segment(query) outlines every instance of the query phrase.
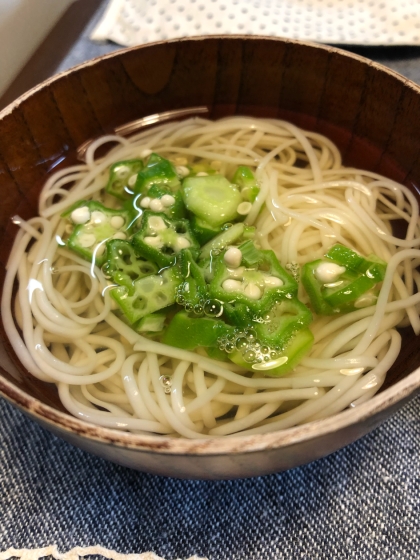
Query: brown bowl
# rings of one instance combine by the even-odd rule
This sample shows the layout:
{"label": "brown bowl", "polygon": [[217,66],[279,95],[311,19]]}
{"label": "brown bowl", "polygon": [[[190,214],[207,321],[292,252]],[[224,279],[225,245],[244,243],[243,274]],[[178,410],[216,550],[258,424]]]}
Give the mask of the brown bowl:
{"label": "brown bowl", "polygon": [[[77,148],[87,140],[113,130],[120,125],[151,114],[200,106],[208,106],[211,119],[236,114],[287,119],[302,127],[325,134],[338,144],[346,164],[377,171],[409,186],[419,199],[420,169],[420,87],[394,72],[370,61],[334,48],[288,40],[252,37],[214,37],[170,41],[121,51],[84,64],[45,82],[20,98],[0,113],[0,177],[1,283],[4,277],[4,268],[16,230],[10,219],[17,212],[25,218],[36,215],[38,192],[53,163],[64,158],[71,162]],[[333,452],[367,433],[414,395],[420,385],[420,345],[413,334],[404,333],[403,349],[381,392],[365,404],[327,419],[265,435],[194,441],[157,436],[141,436],[98,427],[75,419],[65,412],[58,399],[55,387],[38,381],[29,375],[14,354],[2,328],[0,352],[1,361],[0,392],[4,397],[46,428],[76,446],[110,460],[142,471],[184,478],[235,478],[267,474],[304,464]]]}

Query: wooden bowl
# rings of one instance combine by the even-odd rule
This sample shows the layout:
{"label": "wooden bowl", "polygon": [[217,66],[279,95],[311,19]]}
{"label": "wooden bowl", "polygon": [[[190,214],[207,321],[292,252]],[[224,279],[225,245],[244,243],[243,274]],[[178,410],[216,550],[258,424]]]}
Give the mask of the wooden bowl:
{"label": "wooden bowl", "polygon": [[[4,268],[16,230],[10,219],[17,212],[26,218],[36,215],[39,189],[54,162],[64,158],[71,162],[77,148],[87,140],[111,131],[120,125],[151,114],[207,105],[211,119],[236,114],[287,119],[302,127],[325,134],[340,147],[345,163],[376,171],[405,184],[419,197],[420,171],[420,87],[394,72],[370,61],[334,48],[279,39],[251,37],[214,37],[171,41],[125,50],[91,61],[45,82],[20,98],[0,113],[0,175],[1,285],[4,277]],[[17,359],[1,328],[0,392],[4,397],[46,428],[71,443],[104,458],[140,470],[173,477],[218,479],[254,476],[280,471],[306,463],[333,452],[367,433],[414,395],[420,384],[420,344],[411,332],[404,333],[403,349],[380,393],[367,403],[324,420],[265,435],[194,441],[157,436],[140,436],[97,427],[75,419],[65,412],[58,399],[55,387],[38,381],[29,375]]]}

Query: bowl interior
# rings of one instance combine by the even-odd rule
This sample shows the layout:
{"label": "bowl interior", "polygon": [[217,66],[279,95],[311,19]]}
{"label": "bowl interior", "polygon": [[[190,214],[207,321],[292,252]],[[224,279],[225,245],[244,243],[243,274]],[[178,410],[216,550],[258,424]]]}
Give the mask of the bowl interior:
{"label": "bowl interior", "polygon": [[[26,219],[37,214],[38,193],[45,179],[56,167],[75,161],[77,147],[92,138],[114,131],[115,127],[145,116],[166,111],[194,107],[207,107],[209,119],[235,114],[286,119],[304,128],[324,134],[338,145],[346,165],[362,167],[380,173],[405,184],[419,197],[420,173],[420,136],[417,131],[420,120],[420,91],[418,87],[392,72],[359,57],[332,48],[268,38],[232,37],[181,40],[126,50],[85,64],[36,88],[0,113],[0,189],[2,200],[0,207],[0,284],[3,284],[5,265],[16,230],[10,219],[16,213]],[[64,410],[58,399],[55,387],[42,383],[28,375],[12,350],[1,327],[0,368],[2,377],[29,395],[58,410]],[[389,373],[382,391],[404,378],[420,364],[420,347],[411,329],[405,329],[402,353]]]}

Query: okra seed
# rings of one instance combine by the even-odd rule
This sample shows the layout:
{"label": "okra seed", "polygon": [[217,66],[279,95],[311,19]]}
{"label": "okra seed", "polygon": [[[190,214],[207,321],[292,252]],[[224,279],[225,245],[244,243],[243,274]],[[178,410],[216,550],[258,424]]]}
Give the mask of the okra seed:
{"label": "okra seed", "polygon": [[187,176],[190,172],[188,168],[187,167],[183,165],[180,165],[176,167],[176,171],[178,175],[182,178]]}
{"label": "okra seed", "polygon": [[148,208],[150,204],[151,200],[151,198],[150,197],[146,197],[141,200],[140,205],[143,208]]}
{"label": "okra seed", "polygon": [[97,211],[93,211],[91,214],[91,222],[97,225],[101,224],[107,221],[107,217],[106,216],[103,212]]}
{"label": "okra seed", "polygon": [[160,248],[164,245],[163,244],[161,240],[160,237],[157,237],[147,236],[144,238],[144,242],[148,245],[152,247],[156,247]]}
{"label": "okra seed", "polygon": [[264,279],[264,284],[269,287],[279,287],[283,285],[283,281],[280,278],[272,276],[266,276]]}
{"label": "okra seed", "polygon": [[224,261],[225,263],[228,267],[237,268],[240,266],[242,258],[242,253],[240,249],[236,247],[229,247],[225,253],[224,256]]}
{"label": "okra seed", "polygon": [[320,264],[315,271],[315,276],[320,282],[327,283],[335,282],[345,271],[346,273],[346,268],[342,266],[332,263],[325,262]]}
{"label": "okra seed", "polygon": [[208,176],[208,173],[201,171],[203,172],[199,172],[195,175],[198,177],[204,176]]}
{"label": "okra seed", "polygon": [[93,234],[83,234],[78,237],[78,242],[80,246],[86,248],[91,247],[95,244],[96,240],[96,236]]}
{"label": "okra seed", "polygon": [[120,228],[124,225],[125,221],[123,217],[119,216],[113,216],[110,221],[112,227],[116,228],[114,229],[118,229]]}
{"label": "okra seed", "polygon": [[167,227],[163,219],[159,216],[151,216],[148,223],[149,227],[153,230],[160,231],[166,229],[167,229]]}
{"label": "okra seed", "polygon": [[168,207],[174,204],[175,202],[175,198],[171,195],[165,194],[167,195],[163,195],[161,199],[161,203],[162,203],[164,207]]}
{"label": "okra seed", "polygon": [[149,206],[152,211],[156,212],[160,212],[163,210],[163,206],[162,202],[158,199],[152,199],[150,202]]}
{"label": "okra seed", "polygon": [[144,149],[140,154],[140,156],[142,159],[146,158],[152,154],[152,150],[148,149]]}
{"label": "okra seed", "polygon": [[114,234],[112,238],[115,239],[125,240],[127,236],[126,235],[126,234],[122,232],[118,232]]}
{"label": "okra seed", "polygon": [[227,292],[234,292],[241,291],[242,287],[242,283],[240,281],[232,279],[227,279],[222,283],[222,288]]}
{"label": "okra seed", "polygon": [[121,165],[115,169],[115,172],[118,177],[124,177],[130,170],[130,168],[129,167],[125,165]]}
{"label": "okra seed", "polygon": [[84,207],[76,208],[71,214],[71,218],[74,224],[83,224],[89,221],[90,219],[90,212],[88,207],[86,206],[82,206]]}
{"label": "okra seed", "polygon": [[210,163],[210,167],[216,171],[220,170],[221,166],[222,166],[222,162],[219,160],[215,160]]}
{"label": "okra seed", "polygon": [[175,241],[173,247],[177,252],[187,248],[190,246],[190,241],[184,237],[180,236],[178,236]]}
{"label": "okra seed", "polygon": [[130,176],[128,180],[128,185],[132,187],[133,186],[135,185],[137,178],[137,174],[134,174]]}
{"label": "okra seed", "polygon": [[262,294],[260,289],[256,284],[252,283],[250,283],[245,287],[244,292],[249,298],[253,300],[257,300],[260,299]]}

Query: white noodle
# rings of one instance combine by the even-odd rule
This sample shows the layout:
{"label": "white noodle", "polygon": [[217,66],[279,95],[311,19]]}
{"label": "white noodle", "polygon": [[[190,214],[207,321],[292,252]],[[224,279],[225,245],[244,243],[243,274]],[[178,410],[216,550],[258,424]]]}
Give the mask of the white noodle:
{"label": "white noodle", "polygon": [[[1,305],[2,318],[14,351],[28,371],[40,380],[57,383],[59,396],[65,408],[77,418],[103,426],[138,433],[170,434],[177,437],[202,438],[261,433],[283,429],[337,413],[350,406],[358,406],[378,391],[401,348],[401,337],[394,327],[410,324],[416,333],[420,333],[420,274],[415,270],[420,262],[419,202],[409,189],[375,173],[342,167],[338,149],[327,139],[316,133],[307,133],[284,121],[234,117],[212,122],[198,117],[136,132],[130,139],[111,135],[96,140],[86,147],[84,163],[58,171],[47,180],[39,198],[39,216],[26,221],[16,216],[12,220],[20,227],[8,264]],[[254,171],[261,189],[245,221],[256,225],[260,246],[274,250],[283,266],[319,259],[338,241],[366,255],[372,252],[388,262],[386,276],[376,305],[334,317],[315,317],[311,327],[315,337],[313,349],[292,372],[279,378],[264,377],[232,364],[209,359],[205,355],[167,346],[137,334],[113,312],[106,279],[101,271],[61,245],[66,232],[60,214],[80,199],[106,200],[109,205],[116,205],[103,190],[111,163],[141,156],[143,150],[152,150],[175,161],[213,161],[219,172],[231,177],[238,165],[249,165]],[[392,221],[406,222],[406,234],[400,239],[392,231]],[[98,156],[105,143],[108,150],[106,157]],[[308,304],[308,296],[300,289],[299,296]],[[12,296],[18,283],[15,303]]]}

